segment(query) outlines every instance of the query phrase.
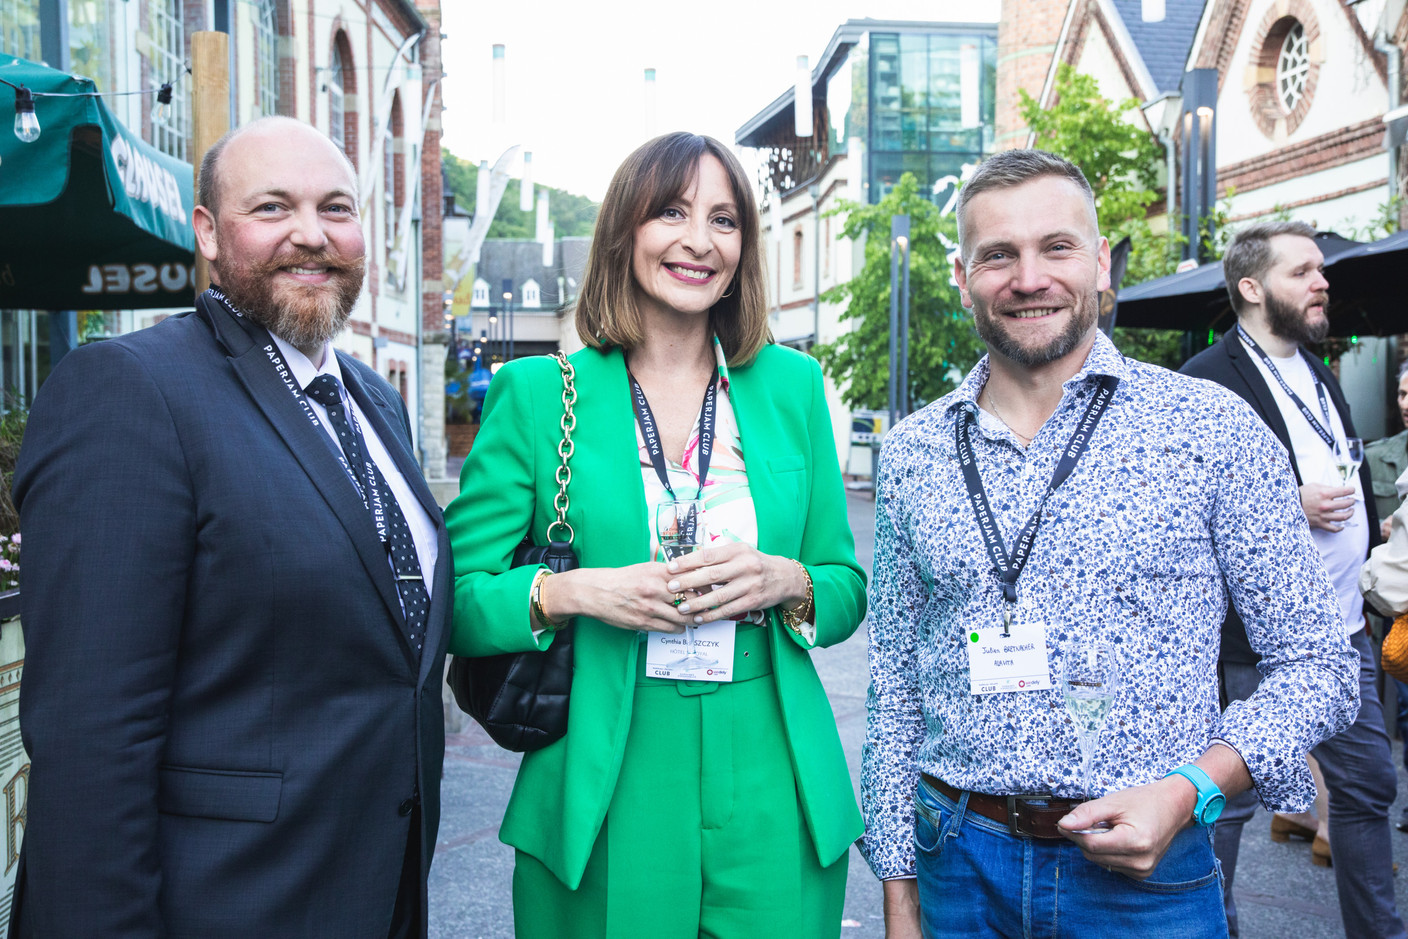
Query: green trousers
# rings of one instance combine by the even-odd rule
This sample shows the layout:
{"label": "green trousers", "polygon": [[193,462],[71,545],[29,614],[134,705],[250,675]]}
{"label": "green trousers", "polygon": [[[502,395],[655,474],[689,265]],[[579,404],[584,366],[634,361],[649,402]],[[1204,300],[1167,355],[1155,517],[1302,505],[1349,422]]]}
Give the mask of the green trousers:
{"label": "green trousers", "polygon": [[517,851],[513,885],[515,932],[517,939],[756,939],[833,939],[840,934],[848,857],[822,868],[801,813],[773,675],[725,684],[638,679],[631,728],[617,787],[578,891],[569,890],[535,858]]}

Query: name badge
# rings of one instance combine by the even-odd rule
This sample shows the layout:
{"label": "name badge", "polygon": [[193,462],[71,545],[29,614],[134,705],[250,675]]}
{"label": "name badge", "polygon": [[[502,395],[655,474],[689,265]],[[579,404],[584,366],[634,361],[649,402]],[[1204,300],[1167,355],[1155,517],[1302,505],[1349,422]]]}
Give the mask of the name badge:
{"label": "name badge", "polygon": [[973,629],[966,638],[971,693],[976,696],[1004,692],[1020,692],[1050,689],[1052,685],[1044,622],[1014,622],[1010,628],[1010,635],[1005,636],[1001,623],[988,628]]}
{"label": "name badge", "polygon": [[654,678],[702,681],[731,682],[735,647],[735,620],[720,620],[702,624],[694,628],[693,654],[691,654],[688,635],[651,632],[647,634],[646,649],[646,675]]}

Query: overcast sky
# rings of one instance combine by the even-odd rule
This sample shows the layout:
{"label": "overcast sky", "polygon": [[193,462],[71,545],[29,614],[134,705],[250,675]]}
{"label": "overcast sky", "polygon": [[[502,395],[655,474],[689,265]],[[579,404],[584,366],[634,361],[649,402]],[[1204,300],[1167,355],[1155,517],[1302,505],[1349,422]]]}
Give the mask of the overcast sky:
{"label": "overcast sky", "polygon": [[[645,139],[644,69],[656,68],[656,131],[688,130],[713,136],[732,146],[736,129],[793,85],[796,55],[808,55],[814,68],[836,29],[849,18],[996,22],[1000,0],[815,0],[789,4],[776,0],[718,0],[705,4],[669,4],[654,0],[500,0],[496,2],[444,2],[444,145],[462,159],[494,161],[510,144],[520,143],[533,153],[533,181],[600,200],[618,163]],[[492,122],[492,45],[505,44],[507,125],[496,129]],[[797,20],[797,9],[806,10],[807,20]]]}

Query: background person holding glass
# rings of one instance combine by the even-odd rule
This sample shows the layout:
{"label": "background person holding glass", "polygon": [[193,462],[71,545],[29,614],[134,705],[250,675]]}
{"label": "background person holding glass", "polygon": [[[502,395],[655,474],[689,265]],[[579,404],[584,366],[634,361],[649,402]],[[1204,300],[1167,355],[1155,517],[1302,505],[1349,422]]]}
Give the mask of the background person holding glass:
{"label": "background person holding glass", "polygon": [[[1320,342],[1328,333],[1329,284],[1314,229],[1304,222],[1259,223],[1236,231],[1223,254],[1223,269],[1237,323],[1218,343],[1184,364],[1183,373],[1218,382],[1243,398],[1281,443],[1282,452],[1255,469],[1285,473],[1295,486],[1319,556],[1336,590],[1340,620],[1359,659],[1359,710],[1355,722],[1314,749],[1328,793],[1329,851],[1346,935],[1368,939],[1402,939],[1408,935],[1395,902],[1389,809],[1396,796],[1396,776],[1375,679],[1377,667],[1367,631],[1359,579],[1361,566],[1381,534],[1372,483],[1347,403],[1334,373],[1304,346]],[[1250,697],[1264,679],[1266,655],[1252,645],[1238,609],[1230,606],[1223,626],[1219,668],[1224,698],[1231,703]],[[1255,799],[1233,799],[1218,827],[1216,844],[1224,875],[1226,906],[1232,936],[1238,932],[1233,886],[1242,827],[1255,810]],[[1288,832],[1286,821],[1272,819],[1272,835]]]}
{"label": "background person holding glass", "polygon": [[[490,386],[482,428],[462,472],[461,493],[447,511],[457,573],[453,653],[477,655],[542,648],[565,623],[575,630],[575,668],[566,738],[524,757],[500,835],[517,849],[514,885],[515,935],[529,937],[839,936],[849,846],[862,827],[834,719],[808,651],[849,638],[865,614],[864,576],[857,564],[819,368],[813,359],[770,342],[757,210],[747,176],[727,148],[709,138],[676,132],[638,148],[617,171],[603,202],[575,314],[585,348],[571,357],[578,395],[568,515],[582,567],[540,581],[541,617],[530,611],[530,589],[540,572],[508,565],[525,532],[540,537],[553,513],[562,407],[558,365],[548,357],[507,363]],[[657,538],[679,534],[661,505],[696,500],[704,507],[680,512],[703,546],[666,565]],[[686,624],[714,664],[703,668],[687,660]]]}

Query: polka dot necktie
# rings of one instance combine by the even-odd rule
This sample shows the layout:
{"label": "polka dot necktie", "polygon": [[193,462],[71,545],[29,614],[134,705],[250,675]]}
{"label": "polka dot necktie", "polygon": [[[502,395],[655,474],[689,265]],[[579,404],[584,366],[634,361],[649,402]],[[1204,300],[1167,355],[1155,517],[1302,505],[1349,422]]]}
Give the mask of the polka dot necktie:
{"label": "polka dot necktie", "polygon": [[342,385],[336,377],[324,374],[314,379],[305,390],[308,397],[324,406],[359,489],[375,520],[377,505],[369,500],[368,493],[378,493],[384,502],[386,546],[394,572],[411,645],[419,657],[424,643],[429,601],[415,545],[403,512],[376,464],[368,458],[360,430],[349,418],[342,394]]}

